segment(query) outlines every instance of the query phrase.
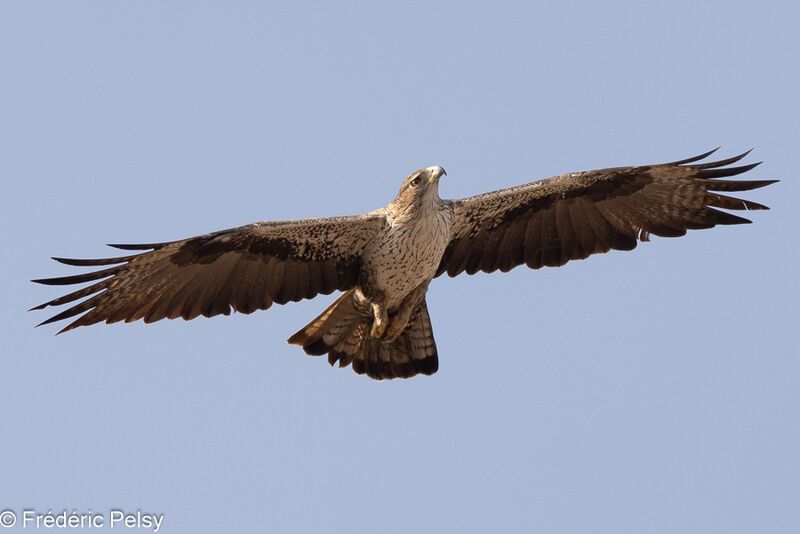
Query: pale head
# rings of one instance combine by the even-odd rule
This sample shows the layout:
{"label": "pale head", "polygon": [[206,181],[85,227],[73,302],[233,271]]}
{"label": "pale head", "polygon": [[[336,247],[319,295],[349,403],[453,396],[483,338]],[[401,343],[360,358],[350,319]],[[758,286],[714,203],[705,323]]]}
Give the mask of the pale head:
{"label": "pale head", "polygon": [[438,191],[438,182],[442,175],[446,175],[445,169],[440,166],[430,166],[416,171],[406,177],[400,190],[398,196],[402,195],[404,191],[412,191],[416,195],[425,193],[431,191]]}
{"label": "pale head", "polygon": [[406,177],[392,205],[396,210],[405,212],[414,211],[418,208],[424,205],[432,205],[439,202],[438,189],[438,183],[440,178],[446,174],[445,170],[440,166],[430,166],[416,171]]}

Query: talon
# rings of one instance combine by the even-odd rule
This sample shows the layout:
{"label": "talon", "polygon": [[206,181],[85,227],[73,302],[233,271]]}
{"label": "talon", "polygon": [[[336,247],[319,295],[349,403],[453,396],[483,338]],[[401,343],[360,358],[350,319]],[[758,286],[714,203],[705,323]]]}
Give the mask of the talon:
{"label": "talon", "polygon": [[[394,318],[390,323],[386,329],[385,335],[384,337],[390,342],[394,342],[402,334],[405,329],[406,325],[398,321],[398,318]],[[401,323],[403,326],[401,327]]]}
{"label": "talon", "polygon": [[402,331],[396,332],[392,332],[387,329],[387,333],[383,337],[389,342],[394,342],[402,333]]}

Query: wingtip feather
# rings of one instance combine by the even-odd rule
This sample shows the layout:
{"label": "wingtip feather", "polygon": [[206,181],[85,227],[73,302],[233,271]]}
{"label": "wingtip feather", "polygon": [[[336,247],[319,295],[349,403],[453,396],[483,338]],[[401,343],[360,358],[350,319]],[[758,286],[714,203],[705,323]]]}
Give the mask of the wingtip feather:
{"label": "wingtip feather", "polygon": [[722,147],[720,146],[715,148],[702,154],[681,160],[676,161],[669,163],[672,165],[681,165],[690,163],[704,159],[708,157],[717,151]]}
{"label": "wingtip feather", "polygon": [[763,162],[759,161],[754,163],[733,167],[711,168],[701,168],[698,173],[699,177],[706,178],[725,177],[738,175],[749,171],[760,165]]}
{"label": "wingtip feather", "polygon": [[50,258],[62,264],[73,266],[85,267],[86,266],[93,266],[112,265],[129,262],[137,255],[133,255],[131,256],[127,256],[112,258],[88,259],[63,258],[59,257]]}
{"label": "wingtip feather", "polygon": [[170,243],[164,242],[166,243],[135,244],[106,244],[107,246],[118,249],[123,250],[156,250],[164,247]]}

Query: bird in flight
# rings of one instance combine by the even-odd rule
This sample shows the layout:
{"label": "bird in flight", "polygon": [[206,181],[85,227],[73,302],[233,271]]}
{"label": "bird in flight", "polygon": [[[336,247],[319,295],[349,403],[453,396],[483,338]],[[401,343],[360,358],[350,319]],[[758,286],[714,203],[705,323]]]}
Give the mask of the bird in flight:
{"label": "bird in flight", "polygon": [[772,184],[778,180],[730,180],[726,178],[751,170],[759,163],[731,166],[749,153],[701,164],[712,152],[665,164],[623,167],[572,173],[458,200],[440,199],[438,181],[447,173],[438,165],[417,170],[405,179],[395,199],[385,207],[362,215],[257,223],[172,242],[110,246],[133,253],[125,256],[101,259],[52,258],[69,266],[99,268],[85,274],[33,280],[48,285],[92,284],[33,308],[37,310],[82,300],[44,321],[42,325],[78,316],[58,333],[100,322],[173,319],[246,313],[339,290],[343,292],[326,310],[287,340],[311,355],[327,354],[330,365],[351,366],[355,372],[378,380],[436,373],[439,360],[425,297],[430,281],[442,274],[506,271],[523,264],[535,270],[613,250],[630,250],[653,235],[669,237],[683,236],[686,230],[752,222],[725,210],[763,210],[765,205],[720,194],[752,190]]}

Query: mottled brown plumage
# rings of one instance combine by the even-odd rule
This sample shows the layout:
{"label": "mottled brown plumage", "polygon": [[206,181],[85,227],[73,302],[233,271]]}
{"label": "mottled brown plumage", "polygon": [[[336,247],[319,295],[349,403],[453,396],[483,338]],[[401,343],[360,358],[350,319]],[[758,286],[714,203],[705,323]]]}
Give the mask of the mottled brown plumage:
{"label": "mottled brown plumage", "polygon": [[750,170],[758,164],[730,167],[748,153],[719,161],[699,164],[713,152],[667,164],[615,168],[568,174],[460,200],[440,200],[437,183],[445,171],[440,167],[423,168],[407,177],[394,201],[384,208],[360,216],[257,223],[175,242],[140,245],[110,245],[138,253],[118,258],[87,260],[53,258],[66,265],[104,267],[96,272],[34,281],[49,285],[92,284],[34,308],[40,309],[85,299],[40,324],[77,317],[60,332],[100,322],[171,319],[230,314],[231,309],[244,313],[339,290],[345,292],[324,312],[288,340],[313,355],[328,354],[328,361],[378,379],[436,373],[438,358],[425,297],[431,279],[441,274],[506,271],[523,264],[536,269],[615,249],[630,250],[653,234],[667,237],[682,236],[687,230],[751,221],[714,208],[733,210],[766,210],[764,205],[720,194],[757,189],[776,180],[721,180]]}

